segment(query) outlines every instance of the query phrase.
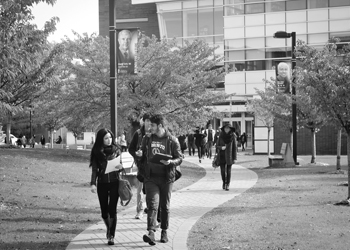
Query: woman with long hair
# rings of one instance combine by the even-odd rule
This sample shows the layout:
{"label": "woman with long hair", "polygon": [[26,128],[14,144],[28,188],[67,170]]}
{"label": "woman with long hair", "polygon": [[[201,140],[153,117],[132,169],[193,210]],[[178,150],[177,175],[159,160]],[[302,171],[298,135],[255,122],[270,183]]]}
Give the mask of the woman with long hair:
{"label": "woman with long hair", "polygon": [[237,159],[237,140],[235,132],[235,128],[229,124],[225,124],[221,129],[221,130],[216,146],[219,156],[221,175],[223,183],[222,188],[227,191],[229,191],[230,182],[231,178],[231,174],[232,164],[234,164]]}
{"label": "woman with long hair", "polygon": [[106,236],[108,240],[108,245],[114,245],[114,239],[117,220],[117,205],[119,197],[118,191],[119,181],[119,173],[123,166],[120,164],[115,167],[115,171],[105,173],[108,160],[111,160],[120,155],[120,149],[116,144],[114,135],[109,129],[103,128],[98,131],[95,142],[91,151],[90,160],[90,167],[92,168],[91,183],[91,192],[97,193],[100,205],[102,218],[106,226],[107,230]]}

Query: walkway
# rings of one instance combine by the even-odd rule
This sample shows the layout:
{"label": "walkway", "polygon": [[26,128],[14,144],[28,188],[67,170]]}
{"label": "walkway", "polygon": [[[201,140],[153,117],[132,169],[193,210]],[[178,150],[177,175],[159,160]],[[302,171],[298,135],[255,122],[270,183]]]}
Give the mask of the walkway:
{"label": "walkway", "polygon": [[145,216],[140,220],[134,219],[136,209],[135,205],[118,214],[118,221],[114,246],[109,246],[106,244],[105,231],[105,225],[102,221],[89,227],[73,239],[66,250],[90,249],[88,250],[103,249],[153,249],[186,250],[188,233],[197,220],[203,215],[220,205],[240,194],[255,185],[257,178],[256,173],[238,165],[233,165],[232,172],[232,178],[229,191],[222,190],[222,183],[219,169],[214,170],[211,165],[211,160],[207,159],[202,160],[202,163],[198,163],[198,157],[194,157],[186,156],[185,160],[199,165],[204,168],[207,172],[206,176],[190,186],[178,191],[174,192],[171,199],[171,206],[170,225],[168,232],[169,242],[164,244],[159,242],[160,236],[160,229],[156,233],[157,245],[151,246],[143,242],[142,237],[146,232],[147,217]]}

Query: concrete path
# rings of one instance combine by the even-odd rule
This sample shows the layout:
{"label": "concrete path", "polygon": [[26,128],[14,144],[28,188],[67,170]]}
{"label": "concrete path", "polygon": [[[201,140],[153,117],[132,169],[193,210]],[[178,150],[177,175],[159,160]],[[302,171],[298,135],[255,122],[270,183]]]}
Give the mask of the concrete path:
{"label": "concrete path", "polygon": [[91,249],[89,250],[100,249],[160,249],[187,250],[187,238],[190,230],[195,223],[200,217],[214,208],[230,200],[255,185],[257,181],[257,177],[256,173],[241,166],[237,165],[232,165],[232,174],[230,188],[229,192],[222,190],[222,183],[219,169],[214,170],[211,165],[211,160],[204,158],[200,164],[197,157],[186,156],[185,160],[196,164],[206,169],[206,176],[190,186],[172,193],[171,201],[170,218],[170,225],[168,231],[169,242],[164,244],[159,242],[160,236],[160,229],[156,233],[156,246],[151,246],[143,242],[142,237],[146,232],[147,217],[146,215],[140,220],[134,219],[136,209],[135,205],[117,215],[118,219],[114,246],[107,246],[105,235],[105,226],[103,221],[91,226],[75,237],[68,246],[66,250]]}

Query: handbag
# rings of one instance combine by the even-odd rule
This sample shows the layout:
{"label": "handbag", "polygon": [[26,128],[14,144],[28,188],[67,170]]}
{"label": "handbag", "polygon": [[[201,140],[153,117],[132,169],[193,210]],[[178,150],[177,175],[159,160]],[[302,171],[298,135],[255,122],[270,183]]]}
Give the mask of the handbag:
{"label": "handbag", "polygon": [[216,150],[215,153],[212,163],[212,167],[215,169],[219,167],[220,165],[219,153],[218,155]]}
{"label": "handbag", "polygon": [[[122,206],[127,206],[131,200],[133,195],[130,183],[129,182],[126,178],[126,173],[124,167],[121,171],[122,173],[123,174],[119,176],[118,193],[120,198],[120,202]],[[122,163],[122,159],[120,156],[120,163]]]}
{"label": "handbag", "polygon": [[182,177],[182,173],[180,167],[181,166],[176,166],[175,173],[175,181],[176,181]]}

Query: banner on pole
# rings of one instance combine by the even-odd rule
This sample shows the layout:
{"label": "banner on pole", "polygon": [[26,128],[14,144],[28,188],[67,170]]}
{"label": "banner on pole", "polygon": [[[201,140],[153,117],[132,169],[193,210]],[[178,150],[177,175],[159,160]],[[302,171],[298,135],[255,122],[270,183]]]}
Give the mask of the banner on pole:
{"label": "banner on pole", "polygon": [[275,69],[276,73],[276,84],[278,89],[278,93],[291,93],[291,75],[292,77],[291,62],[289,61],[276,61]]}
{"label": "banner on pole", "polygon": [[137,45],[139,34],[139,28],[128,28],[124,29],[117,29],[117,74],[137,74]]}

